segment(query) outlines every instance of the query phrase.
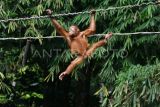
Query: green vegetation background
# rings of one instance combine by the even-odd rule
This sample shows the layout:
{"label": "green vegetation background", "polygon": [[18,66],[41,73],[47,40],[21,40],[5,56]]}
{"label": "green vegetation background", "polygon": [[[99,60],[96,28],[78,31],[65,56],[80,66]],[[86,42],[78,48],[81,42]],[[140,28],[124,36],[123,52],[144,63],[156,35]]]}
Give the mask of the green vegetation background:
{"label": "green vegetation background", "polygon": [[[72,57],[64,40],[59,38],[53,39],[46,39],[32,40],[29,54],[27,62],[24,67],[22,64],[23,57],[26,40],[14,41],[10,40],[4,41],[0,41],[0,106],[5,107],[38,107],[42,106],[47,107],[160,107],[160,35],[130,35],[126,36],[114,36],[109,40],[107,45],[97,50],[91,58],[89,58],[82,64],[77,67],[72,74],[63,81],[59,81],[57,77],[60,72],[64,71],[67,66],[73,58]],[[49,8],[53,10],[53,14],[73,12],[83,11],[87,10],[129,5],[152,2],[149,0],[76,0],[78,1],[70,0],[0,0],[0,19],[16,18],[23,17],[28,17],[36,15],[44,15],[44,11]],[[160,31],[160,5],[150,5],[148,6],[144,6],[132,8],[106,11],[96,13],[97,33],[118,32],[122,32]],[[34,20],[20,21],[13,21],[5,23],[0,23],[0,37],[24,37],[31,36],[35,37],[50,36],[50,35],[54,36],[58,35],[56,32],[49,19],[40,19]],[[89,26],[89,14],[85,14],[83,15],[57,17],[57,20],[67,29],[70,25],[75,24],[79,26],[83,30]],[[88,39],[90,43],[97,41],[102,37],[95,38],[93,37]]]}

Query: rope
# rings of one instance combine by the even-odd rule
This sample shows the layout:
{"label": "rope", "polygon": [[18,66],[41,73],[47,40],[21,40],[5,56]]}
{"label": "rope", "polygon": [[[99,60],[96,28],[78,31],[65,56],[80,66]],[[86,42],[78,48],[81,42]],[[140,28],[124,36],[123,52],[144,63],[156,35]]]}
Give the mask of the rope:
{"label": "rope", "polygon": [[[63,36],[47,36],[45,37],[17,37],[19,38],[12,37],[4,38],[0,38],[0,40],[20,40],[33,39],[33,40],[40,39],[48,39],[59,38],[63,38]],[[131,35],[145,35],[156,34],[160,34],[160,32],[136,32],[132,33],[113,33],[113,35],[126,35],[124,36]],[[106,34],[97,34],[93,35],[89,36],[90,37],[94,37],[103,36]]]}
{"label": "rope", "polygon": [[[106,9],[97,9],[94,11],[99,12],[103,11],[101,12],[103,12],[111,10],[128,9],[126,8],[129,8],[138,7],[151,5],[155,5],[160,4],[160,2],[147,2],[149,3],[144,3],[132,5],[128,5],[119,7],[110,7]],[[49,18],[49,16],[47,15],[43,15],[45,16],[38,16],[26,17],[22,18],[8,19],[0,20],[0,23],[4,22],[15,21],[21,21],[33,19],[40,19]],[[88,14],[92,11],[84,11],[82,12],[77,12],[69,13],[55,14],[51,16],[53,17],[68,16],[69,16],[81,14]]]}

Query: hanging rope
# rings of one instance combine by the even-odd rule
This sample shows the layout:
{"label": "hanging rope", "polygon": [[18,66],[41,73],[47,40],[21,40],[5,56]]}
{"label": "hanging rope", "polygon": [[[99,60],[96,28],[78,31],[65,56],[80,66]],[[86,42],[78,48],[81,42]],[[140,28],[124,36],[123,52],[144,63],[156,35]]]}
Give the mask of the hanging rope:
{"label": "hanging rope", "polygon": [[[128,5],[119,7],[110,7],[106,9],[97,9],[94,11],[99,12],[103,12],[111,10],[115,10],[124,9],[138,7],[151,5],[155,5],[160,4],[160,2],[147,2],[149,3],[144,3],[132,5]],[[0,23],[4,22],[15,21],[21,21],[33,19],[40,19],[49,18],[49,16],[47,15],[43,16],[35,16],[22,18],[8,19],[0,20]],[[84,12],[79,12],[69,13],[55,14],[51,16],[53,17],[68,16],[69,16],[81,14],[87,14],[91,12],[92,11],[82,11]]]}
{"label": "hanging rope", "polygon": [[[97,9],[94,11],[99,12],[103,11],[101,12],[103,12],[111,10],[115,10],[124,9],[138,7],[151,5],[155,5],[160,4],[160,2],[147,2],[149,3],[144,3],[132,5],[128,5],[119,7],[110,7],[106,9]],[[34,39],[46,39],[59,38],[63,38],[63,36],[47,36],[45,37],[16,37],[18,38],[12,37],[4,38],[0,38],[0,40],[19,40]],[[21,21],[33,19],[40,19],[49,18],[49,16],[47,15],[43,16],[35,16],[31,17],[19,18],[12,19],[0,20],[0,23],[4,22],[15,21]],[[113,35],[145,35],[156,34],[160,34],[160,32],[135,32],[133,33],[113,33]],[[84,11],[82,12],[67,13],[57,14],[52,15],[52,17],[68,16],[82,14],[88,14],[92,11]],[[96,35],[92,35],[89,37],[98,36],[103,36],[106,34],[94,34]]]}
{"label": "hanging rope", "polygon": [[[19,38],[12,37],[4,38],[0,38],[0,40],[22,40],[31,39],[29,40],[34,39],[32,40],[41,39],[48,39],[59,38],[63,38],[63,36],[47,36],[45,37],[17,37]],[[160,34],[160,32],[136,32],[132,33],[113,33],[113,35],[123,35],[125,36],[130,35],[151,35],[152,33],[152,35],[156,34]],[[97,34],[93,35],[89,36],[90,37],[94,37],[103,36],[106,34]]]}

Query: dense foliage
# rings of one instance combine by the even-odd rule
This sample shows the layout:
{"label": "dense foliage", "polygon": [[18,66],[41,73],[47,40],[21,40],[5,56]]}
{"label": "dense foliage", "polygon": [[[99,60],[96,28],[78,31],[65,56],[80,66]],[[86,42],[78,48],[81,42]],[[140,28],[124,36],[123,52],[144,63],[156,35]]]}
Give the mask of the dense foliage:
{"label": "dense foliage", "polygon": [[[14,41],[10,40],[6,41],[0,41],[0,106],[15,107],[38,107],[42,106],[47,107],[152,107],[160,107],[160,40],[160,36],[158,35],[142,35],[114,36],[109,40],[107,45],[97,50],[96,51],[91,58],[89,58],[82,64],[77,67],[72,74],[63,81],[58,81],[57,75],[64,70],[73,58],[70,53],[65,41],[59,38],[51,39],[40,39],[31,41],[30,52],[29,52],[27,61],[25,65],[22,64],[23,56],[25,52],[26,40]],[[53,10],[53,14],[83,11],[92,9],[96,9],[112,7],[145,3],[152,2],[149,0],[76,0],[78,1],[70,0],[0,0],[0,19],[16,18],[21,17],[28,17],[38,15],[45,15],[44,11],[49,8]],[[146,5],[139,7],[105,11],[96,13],[96,19],[97,29],[96,33],[119,32],[130,32],[153,31],[159,31],[160,27],[160,5],[152,5],[144,6]],[[5,23],[0,23],[0,38],[9,37],[26,37],[28,36],[39,37],[51,35],[54,36],[58,35],[56,32],[49,19],[31,19],[33,20],[19,21],[12,21]],[[80,15],[57,17],[57,20],[67,29],[70,25],[75,24],[79,26],[83,30],[89,26],[89,15],[87,14]],[[102,38],[93,37],[89,39],[90,44]]]}

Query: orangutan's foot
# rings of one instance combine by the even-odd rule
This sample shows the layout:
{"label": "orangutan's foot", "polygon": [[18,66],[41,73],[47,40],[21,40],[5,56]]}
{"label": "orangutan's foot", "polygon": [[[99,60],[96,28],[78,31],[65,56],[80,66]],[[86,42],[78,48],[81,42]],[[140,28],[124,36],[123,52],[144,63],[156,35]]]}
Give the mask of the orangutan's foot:
{"label": "orangutan's foot", "polygon": [[112,35],[111,31],[110,33],[109,33],[105,35],[105,39],[109,39]]}
{"label": "orangutan's foot", "polygon": [[63,78],[67,75],[69,75],[65,72],[63,72],[59,75],[59,79],[62,80],[63,80]]}

